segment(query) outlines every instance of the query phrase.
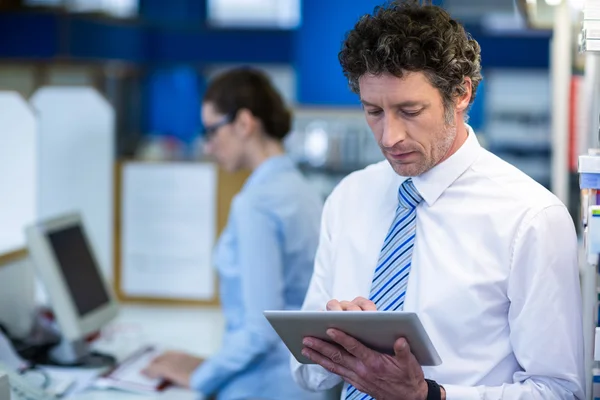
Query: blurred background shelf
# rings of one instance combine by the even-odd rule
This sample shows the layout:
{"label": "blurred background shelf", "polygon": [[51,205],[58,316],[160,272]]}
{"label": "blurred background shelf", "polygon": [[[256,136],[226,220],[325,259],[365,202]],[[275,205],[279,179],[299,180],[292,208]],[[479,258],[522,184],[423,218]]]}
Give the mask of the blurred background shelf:
{"label": "blurred background shelf", "polygon": [[[54,85],[91,86],[103,94],[116,110],[116,158],[195,159],[202,156],[200,103],[208,81],[217,73],[234,66],[250,64],[266,71],[295,112],[294,129],[285,144],[291,155],[314,180],[336,182],[347,174],[383,158],[364,121],[357,96],[350,92],[337,59],[341,41],[358,16],[372,11],[380,0],[118,0],[0,0],[0,89],[16,90],[27,98],[41,86]],[[487,1],[455,0],[433,1],[444,7],[463,23],[482,48],[483,81],[470,112],[469,121],[483,144],[494,153],[521,169],[546,186],[550,186],[551,136],[550,50],[554,9],[543,0],[493,0]],[[574,75],[579,75],[583,65],[574,45]],[[577,2],[569,0],[573,5],[573,30],[577,29]]]}

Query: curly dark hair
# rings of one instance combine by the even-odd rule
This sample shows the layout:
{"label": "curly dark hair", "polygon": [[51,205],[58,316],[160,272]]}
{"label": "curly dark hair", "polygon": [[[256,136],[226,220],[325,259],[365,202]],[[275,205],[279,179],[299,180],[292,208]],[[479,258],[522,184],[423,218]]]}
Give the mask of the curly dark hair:
{"label": "curly dark hair", "polygon": [[227,71],[214,78],[210,83],[202,101],[213,103],[217,111],[233,118],[242,109],[247,109],[262,122],[265,133],[271,138],[282,141],[290,131],[292,116],[283,99],[266,74],[260,70],[249,67],[239,67]]}
{"label": "curly dark hair", "polygon": [[401,1],[397,0],[382,6],[376,7],[372,15],[364,15],[347,34],[339,55],[339,60],[352,91],[360,95],[359,78],[366,74],[378,75],[388,73],[401,78],[405,71],[424,73],[430,82],[441,94],[447,116],[454,108],[454,99],[465,93],[464,78],[469,77],[472,83],[472,94],[470,105],[474,101],[476,90],[481,80],[480,49],[479,44],[467,33],[462,25],[456,21],[442,8],[428,4],[422,4],[417,0]]}

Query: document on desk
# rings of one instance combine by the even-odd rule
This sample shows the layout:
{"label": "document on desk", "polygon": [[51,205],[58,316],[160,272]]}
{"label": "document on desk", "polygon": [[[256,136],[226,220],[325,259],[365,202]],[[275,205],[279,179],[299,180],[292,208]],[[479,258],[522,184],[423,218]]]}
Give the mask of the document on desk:
{"label": "document on desk", "polygon": [[153,379],[146,376],[142,372],[152,361],[152,360],[163,352],[159,349],[155,348],[151,346],[147,346],[138,350],[112,369],[108,371],[94,381],[94,387],[107,389],[111,388],[146,394],[163,391],[169,384],[165,379]]}
{"label": "document on desk", "polygon": [[182,300],[211,300],[215,295],[215,280],[211,257],[215,240],[216,228],[217,169],[212,163],[128,163],[124,165],[122,186],[121,269],[121,290],[127,297],[145,297]]}

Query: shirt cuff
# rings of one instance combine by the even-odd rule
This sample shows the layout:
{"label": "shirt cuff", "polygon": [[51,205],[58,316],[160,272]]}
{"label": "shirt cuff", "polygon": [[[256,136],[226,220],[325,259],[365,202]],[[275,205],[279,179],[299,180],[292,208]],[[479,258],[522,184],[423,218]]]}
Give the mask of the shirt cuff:
{"label": "shirt cuff", "polygon": [[446,400],[482,400],[479,390],[475,387],[462,386],[456,385],[451,385],[439,384],[445,389],[446,395]]}
{"label": "shirt cuff", "polygon": [[212,370],[211,366],[206,361],[196,368],[196,369],[192,374],[190,378],[190,388],[196,391],[199,396],[199,400],[207,399],[212,392],[207,386],[211,380]]}

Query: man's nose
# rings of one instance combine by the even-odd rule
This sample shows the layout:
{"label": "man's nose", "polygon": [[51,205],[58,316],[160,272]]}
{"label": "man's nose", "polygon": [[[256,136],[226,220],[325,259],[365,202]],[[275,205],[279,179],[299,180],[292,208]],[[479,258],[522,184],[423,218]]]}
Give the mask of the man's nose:
{"label": "man's nose", "polygon": [[391,148],[398,143],[404,141],[406,138],[406,127],[403,120],[396,115],[392,115],[386,114],[384,118],[383,125],[383,131],[381,139],[381,145],[387,148]]}

